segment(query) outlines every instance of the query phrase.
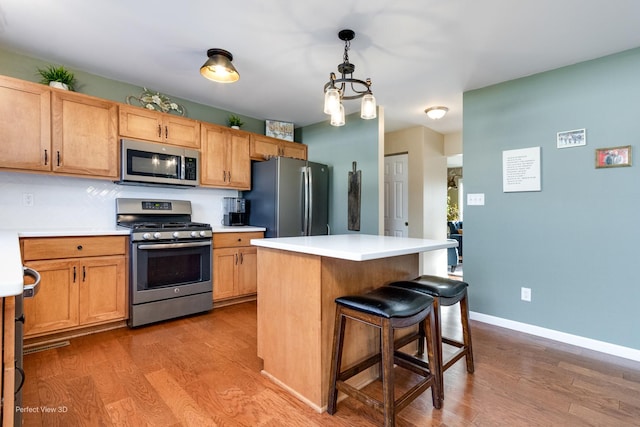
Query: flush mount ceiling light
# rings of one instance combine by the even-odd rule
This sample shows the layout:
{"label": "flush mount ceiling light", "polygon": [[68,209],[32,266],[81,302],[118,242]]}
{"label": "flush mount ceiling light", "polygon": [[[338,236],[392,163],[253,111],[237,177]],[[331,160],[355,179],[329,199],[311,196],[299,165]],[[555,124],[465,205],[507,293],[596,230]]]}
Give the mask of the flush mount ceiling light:
{"label": "flush mount ceiling light", "polygon": [[207,51],[208,59],[200,69],[200,73],[206,78],[213,81],[221,83],[232,83],[238,81],[240,77],[239,74],[232,63],[233,57],[231,53],[225,50],[213,48]]}
{"label": "flush mount ceiling light", "polygon": [[338,34],[339,39],[345,42],[343,58],[343,63],[338,65],[338,70],[340,74],[340,78],[336,78],[336,73],[330,73],[330,80],[324,86],[325,99],[324,100],[324,112],[331,116],[331,125],[336,126],[341,126],[345,124],[345,114],[342,102],[344,100],[362,99],[361,104],[361,119],[373,119],[377,117],[376,108],[376,101],[371,91],[371,81],[368,77],[366,81],[353,78],[353,73],[355,69],[355,65],[349,62],[348,53],[350,46],[350,41],[354,39],[355,35],[354,31],[347,29],[343,29]]}
{"label": "flush mount ceiling light", "polygon": [[432,107],[425,109],[425,112],[430,119],[434,120],[438,120],[444,117],[448,111],[449,110],[447,107],[441,106],[435,106],[437,107]]}

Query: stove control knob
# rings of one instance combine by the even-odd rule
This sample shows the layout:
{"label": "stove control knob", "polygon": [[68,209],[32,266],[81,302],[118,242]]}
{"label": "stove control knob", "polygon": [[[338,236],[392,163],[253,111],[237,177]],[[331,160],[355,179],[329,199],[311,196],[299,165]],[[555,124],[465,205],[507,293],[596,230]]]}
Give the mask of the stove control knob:
{"label": "stove control knob", "polygon": [[198,236],[197,232],[195,231],[191,231],[190,236],[195,238],[196,237]]}
{"label": "stove control knob", "polygon": [[151,234],[149,233],[144,233],[142,237],[143,237],[144,240],[147,240],[151,238]]}
{"label": "stove control knob", "polygon": [[173,232],[172,235],[174,238],[178,238],[180,236],[179,232],[175,231],[177,232]]}
{"label": "stove control knob", "polygon": [[154,239],[159,239],[161,237],[161,233],[159,232],[155,232],[153,235]]}
{"label": "stove control knob", "polygon": [[203,230],[204,231],[200,231],[199,234],[201,237],[205,237],[206,236],[206,232]]}

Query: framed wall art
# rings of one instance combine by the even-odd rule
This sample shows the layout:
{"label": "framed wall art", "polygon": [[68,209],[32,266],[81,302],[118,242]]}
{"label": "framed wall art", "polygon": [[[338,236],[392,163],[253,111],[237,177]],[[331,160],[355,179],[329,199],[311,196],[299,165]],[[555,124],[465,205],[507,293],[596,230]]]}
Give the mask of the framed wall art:
{"label": "framed wall art", "polygon": [[577,130],[563,131],[557,133],[557,148],[568,148],[586,145],[586,129],[575,129]]}
{"label": "framed wall art", "polygon": [[265,120],[265,135],[272,137],[289,141],[294,141],[294,124],[290,122],[286,122],[271,120]]}
{"label": "framed wall art", "polygon": [[631,166],[632,162],[632,147],[629,145],[623,146],[603,148],[599,148],[595,150],[595,168],[603,168],[620,167]]}

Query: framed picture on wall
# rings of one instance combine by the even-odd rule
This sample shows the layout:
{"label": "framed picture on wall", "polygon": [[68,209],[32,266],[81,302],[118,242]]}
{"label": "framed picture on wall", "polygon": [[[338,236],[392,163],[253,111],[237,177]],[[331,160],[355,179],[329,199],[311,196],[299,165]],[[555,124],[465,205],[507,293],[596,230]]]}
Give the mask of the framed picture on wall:
{"label": "framed picture on wall", "polygon": [[577,130],[563,131],[557,133],[557,148],[568,148],[586,145],[586,129],[575,129]]}
{"label": "framed picture on wall", "polygon": [[271,120],[265,120],[265,135],[272,137],[289,141],[294,141],[294,124],[290,122],[286,122]]}
{"label": "framed picture on wall", "polygon": [[595,168],[603,168],[620,167],[631,166],[632,162],[632,149],[630,145],[624,146],[601,148],[595,150]]}

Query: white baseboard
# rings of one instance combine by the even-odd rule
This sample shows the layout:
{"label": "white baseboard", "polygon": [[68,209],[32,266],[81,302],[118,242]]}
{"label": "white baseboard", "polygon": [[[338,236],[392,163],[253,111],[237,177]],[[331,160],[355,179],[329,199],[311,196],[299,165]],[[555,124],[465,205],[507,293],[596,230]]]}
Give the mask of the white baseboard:
{"label": "white baseboard", "polygon": [[640,350],[634,349],[570,334],[519,322],[475,312],[470,312],[470,318],[477,321],[501,327],[526,333],[545,338],[612,355],[636,361],[640,361]]}

